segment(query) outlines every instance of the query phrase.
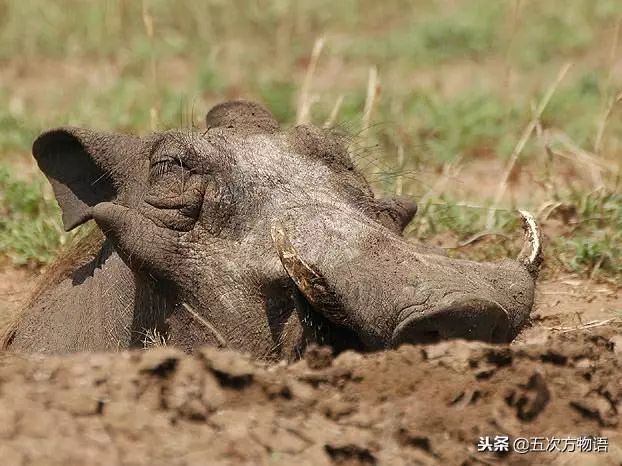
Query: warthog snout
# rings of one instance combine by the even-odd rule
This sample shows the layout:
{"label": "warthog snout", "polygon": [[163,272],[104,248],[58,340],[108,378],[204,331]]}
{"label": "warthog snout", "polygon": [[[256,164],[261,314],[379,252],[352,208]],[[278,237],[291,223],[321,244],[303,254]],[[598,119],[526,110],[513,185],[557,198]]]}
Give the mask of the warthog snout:
{"label": "warthog snout", "polygon": [[500,305],[485,300],[464,298],[458,301],[453,302],[441,308],[425,314],[419,314],[415,308],[395,329],[392,340],[393,346],[397,346],[407,343],[433,343],[444,339],[461,338],[471,340],[481,340],[496,343],[507,342],[510,338],[510,322],[508,314]]}
{"label": "warthog snout", "polygon": [[[495,263],[481,263],[447,257],[392,236],[380,236],[376,230],[363,220],[353,229],[354,215],[348,216],[348,228],[340,227],[337,212],[317,222],[327,226],[332,221],[332,231],[327,232],[322,243],[315,248],[301,242],[305,249],[298,249],[282,227],[273,227],[272,236],[283,266],[309,304],[329,321],[353,330],[364,347],[372,349],[395,347],[405,343],[427,343],[454,338],[500,343],[511,341],[527,321],[533,302],[535,283],[542,258],[541,236],[535,220],[528,212],[521,211],[526,237],[525,245],[517,260],[506,260]],[[362,249],[338,263],[332,258],[340,256],[337,251],[365,237],[364,243],[375,245],[372,249]],[[298,229],[302,233],[318,229],[314,225]]]}

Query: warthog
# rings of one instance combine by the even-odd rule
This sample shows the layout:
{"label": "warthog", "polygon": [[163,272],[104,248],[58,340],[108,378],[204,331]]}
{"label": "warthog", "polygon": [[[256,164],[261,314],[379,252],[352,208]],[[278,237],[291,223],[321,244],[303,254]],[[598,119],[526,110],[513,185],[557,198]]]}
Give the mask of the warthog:
{"label": "warthog", "polygon": [[535,282],[542,256],[538,228],[529,214],[522,212],[528,239],[519,259],[487,264],[450,258],[430,248],[405,241],[401,233],[416,213],[416,204],[406,199],[377,199],[349,157],[344,139],[333,131],[304,125],[283,131],[268,110],[255,103],[236,101],[217,105],[206,115],[207,131],[195,132],[173,130],[140,137],[67,127],[46,131],[35,140],[32,153],[54,190],[67,231],[92,219],[103,234],[94,254],[76,259],[47,281],[5,334],[3,345],[17,351],[56,352],[117,349],[143,346],[145,332],[153,329],[166,336],[169,344],[188,350],[203,344],[231,347],[264,358],[296,358],[310,342],[332,345],[337,351],[347,348],[374,350],[446,338],[464,338],[506,343],[515,337],[528,318],[533,302]]}

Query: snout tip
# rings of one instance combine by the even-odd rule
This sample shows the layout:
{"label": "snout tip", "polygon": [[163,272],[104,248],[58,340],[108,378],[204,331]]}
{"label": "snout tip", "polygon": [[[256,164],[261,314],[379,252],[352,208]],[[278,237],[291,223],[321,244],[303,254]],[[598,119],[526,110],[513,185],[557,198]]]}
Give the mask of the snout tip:
{"label": "snout tip", "polygon": [[499,304],[490,301],[478,299],[467,299],[458,301],[429,312],[419,313],[415,312],[399,324],[393,332],[392,343],[395,348],[403,344],[428,344],[449,339],[457,339],[476,340],[493,343],[505,343],[511,340],[510,322],[508,314]]}

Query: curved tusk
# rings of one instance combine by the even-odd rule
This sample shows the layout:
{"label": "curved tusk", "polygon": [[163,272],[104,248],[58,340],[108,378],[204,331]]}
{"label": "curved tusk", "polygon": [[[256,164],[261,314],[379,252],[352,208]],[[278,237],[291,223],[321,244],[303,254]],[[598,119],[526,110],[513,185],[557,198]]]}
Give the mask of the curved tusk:
{"label": "curved tusk", "polygon": [[271,229],[271,236],[281,262],[285,270],[298,289],[312,306],[322,311],[332,320],[339,322],[343,320],[343,313],[339,312],[340,308],[340,300],[337,295],[329,285],[323,276],[312,268],[307,262],[303,260],[294,247],[281,225],[273,225]]}
{"label": "curved tusk", "polygon": [[532,214],[524,210],[519,210],[523,224],[523,228],[525,232],[526,243],[519,254],[518,259],[526,268],[535,281],[538,276],[540,268],[543,262],[542,235],[541,231]]}
{"label": "curved tusk", "polygon": [[290,241],[283,228],[279,225],[274,225],[271,229],[271,234],[273,242],[277,250],[281,262],[285,270],[303,294],[313,296],[317,293],[311,292],[319,286],[317,281],[321,281],[321,276],[312,269],[300,256]]}

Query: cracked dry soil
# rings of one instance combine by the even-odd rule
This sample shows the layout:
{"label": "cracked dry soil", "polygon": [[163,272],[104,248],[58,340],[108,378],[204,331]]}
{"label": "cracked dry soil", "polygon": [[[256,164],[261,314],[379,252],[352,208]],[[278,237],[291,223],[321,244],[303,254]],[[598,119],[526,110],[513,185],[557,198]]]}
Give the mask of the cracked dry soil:
{"label": "cracked dry soil", "polygon": [[[404,346],[394,351],[363,355],[347,351],[334,359],[326,348],[312,348],[303,360],[290,365],[270,365],[253,361],[236,352],[206,348],[191,356],[170,348],[108,354],[78,354],[66,356],[0,354],[0,456],[3,464],[182,465],[207,464],[298,465],[535,464],[619,464],[622,460],[622,351],[621,324],[615,322],[594,328],[549,334],[539,342],[497,347],[475,342],[451,341],[429,346]],[[514,436],[589,435],[609,437],[609,453],[541,453],[496,455],[476,452],[477,437],[498,434]]]}

